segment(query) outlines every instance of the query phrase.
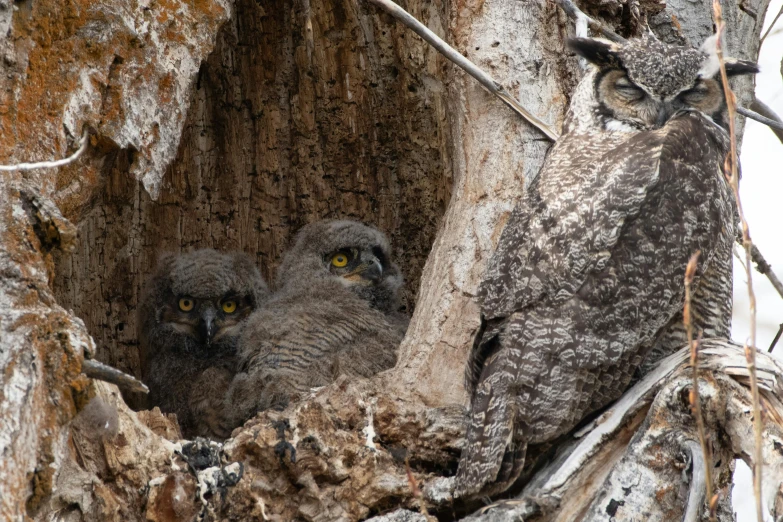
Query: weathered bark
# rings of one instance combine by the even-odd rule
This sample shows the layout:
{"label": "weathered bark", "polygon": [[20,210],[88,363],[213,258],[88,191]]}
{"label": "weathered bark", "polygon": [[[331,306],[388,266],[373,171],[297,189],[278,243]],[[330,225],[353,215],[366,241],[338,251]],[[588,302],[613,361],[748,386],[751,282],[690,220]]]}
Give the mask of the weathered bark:
{"label": "weathered bark", "polygon": [[[54,278],[53,251],[72,249],[77,231],[51,202],[73,217],[91,202],[94,191],[103,176],[105,160],[119,149],[133,150],[135,160],[125,168],[125,175],[143,178],[151,189],[175,154],[198,64],[210,53],[216,30],[229,15],[226,3],[219,0],[184,4],[165,3],[151,8],[144,2],[38,1],[0,3],[3,69],[0,79],[0,160],[4,164],[62,157],[85,127],[94,129],[93,148],[75,164],[56,170],[4,173],[0,177],[0,307],[0,416],[4,420],[0,425],[0,519],[17,521],[37,513],[51,494],[56,472],[73,460],[68,450],[69,422],[92,394],[79,370],[84,354],[96,351],[82,321],[57,304],[51,288]],[[134,440],[134,454],[140,456],[145,442]]]}
{"label": "weathered bark", "polygon": [[[11,35],[4,43],[0,132],[3,163],[63,156],[85,125],[93,129],[92,148],[75,166],[0,177],[0,352],[2,417],[12,421],[0,425],[0,519],[176,520],[201,512],[222,520],[270,519],[357,520],[400,507],[417,510],[423,504],[446,520],[475,506],[451,506],[448,484],[459,454],[466,397],[462,384],[463,363],[479,316],[471,298],[512,206],[541,164],[550,143],[408,31],[361,2],[338,0],[257,3],[249,0],[145,3],[34,1],[0,5],[0,27]],[[268,279],[293,231],[318,217],[347,216],[374,222],[389,233],[408,282],[407,310],[416,310],[396,368],[367,382],[339,382],[287,411],[260,415],[238,431],[220,454],[225,461],[198,473],[174,453],[176,428],[159,413],[131,413],[111,386],[89,385],[79,369],[84,354],[138,375],[135,311],[140,285],[160,251],[196,247],[237,248],[255,255]],[[557,128],[579,71],[563,48],[571,24],[552,2],[429,3],[411,0],[403,6],[510,89],[534,113]],[[699,44],[712,28],[709,1],[671,1],[650,23],[664,37]],[[74,416],[96,393],[120,410],[117,437],[92,440],[70,424]],[[767,1],[758,2],[755,19],[727,3],[729,50],[734,56],[753,59]],[[599,2],[581,7],[626,32],[635,25],[627,4]],[[644,415],[643,411],[610,441],[617,462]],[[423,494],[417,498],[404,466],[406,456]],[[229,464],[243,461],[242,478],[231,486],[237,468]],[[749,83],[738,86],[741,100],[750,96]],[[401,511],[394,520],[416,520]]]}

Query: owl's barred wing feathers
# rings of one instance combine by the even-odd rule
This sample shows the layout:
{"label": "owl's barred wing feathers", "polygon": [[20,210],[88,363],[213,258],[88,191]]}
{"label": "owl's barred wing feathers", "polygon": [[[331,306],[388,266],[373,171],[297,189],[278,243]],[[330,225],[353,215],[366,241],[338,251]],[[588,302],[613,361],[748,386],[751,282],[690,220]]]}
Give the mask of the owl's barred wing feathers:
{"label": "owl's barred wing feathers", "polygon": [[731,195],[720,170],[726,148],[725,133],[703,116],[691,113],[675,117],[662,129],[634,134],[623,143],[608,144],[605,152],[579,164],[580,136],[561,137],[536,184],[508,222],[479,293],[485,324],[471,354],[467,377],[474,390],[467,436],[456,479],[456,497],[505,489],[521,474],[526,444],[546,442],[571,430],[582,418],[621,396],[647,349],[682,307],[684,266],[696,249],[703,252],[697,276],[701,276],[732,233],[733,215]]}
{"label": "owl's barred wing feathers", "polygon": [[[466,379],[469,391],[475,388],[483,367],[481,363],[493,346],[489,341],[497,334],[504,318],[538,301],[557,302],[570,298],[581,286],[592,270],[600,271],[608,259],[626,221],[637,216],[650,188],[657,183],[659,176],[659,160],[663,140],[651,143],[640,140],[627,145],[638,150],[635,154],[617,155],[611,147],[600,161],[573,170],[558,158],[573,157],[573,142],[557,143],[541,173],[532,183],[522,200],[514,209],[503,231],[478,292],[483,321],[490,324],[486,335],[477,337],[467,368]],[[629,168],[629,163],[643,155],[650,162],[641,169]]]}

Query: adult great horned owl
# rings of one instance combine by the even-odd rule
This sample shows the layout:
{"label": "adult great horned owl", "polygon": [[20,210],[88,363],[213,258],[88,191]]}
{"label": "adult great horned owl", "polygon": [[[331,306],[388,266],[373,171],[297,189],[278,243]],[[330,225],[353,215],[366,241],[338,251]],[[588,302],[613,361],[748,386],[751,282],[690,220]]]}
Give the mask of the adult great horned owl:
{"label": "adult great horned owl", "polygon": [[277,276],[277,290],[272,298],[249,318],[239,343],[240,373],[233,383],[229,401],[237,413],[234,424],[239,425],[259,411],[270,408],[281,408],[311,388],[332,383],[341,373],[353,377],[367,377],[394,366],[397,350],[407,328],[408,318],[398,312],[399,296],[403,281],[397,266],[392,262],[389,242],[382,232],[357,222],[344,220],[328,220],[307,225],[299,231],[292,247],[283,257]]}
{"label": "adult great horned owl", "polygon": [[142,350],[142,378],[150,389],[149,400],[150,406],[159,406],[162,411],[176,414],[184,436],[190,438],[197,435],[213,438],[225,438],[229,435],[225,423],[224,398],[236,368],[236,345],[241,325],[251,312],[268,298],[268,289],[253,261],[243,253],[223,254],[208,248],[180,255],[168,255],[161,258],[155,272],[147,282],[139,305],[140,342]]}
{"label": "adult great horned owl", "polygon": [[[456,480],[455,495],[493,494],[507,489],[521,474],[527,445],[548,442],[574,428],[583,418],[621,396],[635,372],[652,350],[664,354],[686,344],[681,324],[685,266],[693,253],[701,251],[693,304],[696,327],[707,337],[728,335],[731,307],[731,251],[735,235],[733,197],[722,170],[729,143],[722,125],[725,107],[714,51],[671,46],[648,37],[621,45],[593,39],[572,40],[570,48],[593,64],[573,95],[561,138],[554,145],[540,173],[509,217],[478,293],[483,322],[471,352],[466,378],[471,396],[471,414]],[[736,61],[726,65],[730,75],[757,72],[754,64]]]}

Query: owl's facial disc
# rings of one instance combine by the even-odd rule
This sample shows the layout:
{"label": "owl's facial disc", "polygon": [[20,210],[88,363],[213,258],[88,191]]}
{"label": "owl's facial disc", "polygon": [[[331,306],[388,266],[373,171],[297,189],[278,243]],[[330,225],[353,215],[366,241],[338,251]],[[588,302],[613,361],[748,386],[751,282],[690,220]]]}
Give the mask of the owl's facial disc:
{"label": "owl's facial disc", "polygon": [[662,127],[677,111],[692,110],[701,112],[709,116],[719,112],[723,106],[723,91],[714,79],[694,79],[693,83],[685,85],[671,95],[665,95],[656,92],[649,87],[632,81],[625,70],[617,69],[610,69],[603,72],[598,79],[596,90],[596,96],[600,104],[609,130],[621,130],[619,125],[626,124],[633,128],[652,129]]}
{"label": "owl's facial disc", "polygon": [[[659,128],[666,124],[674,115],[682,111],[698,111],[722,125],[725,103],[723,90],[721,86],[714,38],[708,39],[701,49],[671,45],[658,41],[654,36],[646,35],[620,44],[599,39],[580,38],[569,40],[569,48],[599,69],[594,78],[595,99],[598,103],[597,112],[606,130],[624,132]],[[727,76],[757,73],[759,68],[751,62],[727,59],[725,64]]]}

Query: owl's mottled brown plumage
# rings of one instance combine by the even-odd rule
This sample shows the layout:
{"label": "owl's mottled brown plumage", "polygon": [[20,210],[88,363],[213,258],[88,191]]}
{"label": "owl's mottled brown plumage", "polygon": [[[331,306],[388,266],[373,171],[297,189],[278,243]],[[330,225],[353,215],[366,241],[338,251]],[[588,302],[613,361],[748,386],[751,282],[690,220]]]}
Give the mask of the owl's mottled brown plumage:
{"label": "owl's mottled brown plumage", "polygon": [[233,384],[229,400],[237,413],[235,424],[239,425],[258,411],[270,408],[282,408],[311,389],[331,383],[342,373],[352,377],[368,377],[393,366],[396,361],[397,348],[407,328],[407,317],[397,311],[403,281],[397,266],[392,262],[390,246],[385,235],[375,229],[353,221],[329,220],[307,225],[298,233],[292,247],[283,257],[277,276],[277,291],[272,298],[249,318],[239,344],[241,371]]}
{"label": "owl's mottled brown plumage", "polygon": [[139,305],[139,322],[143,381],[150,387],[149,406],[159,406],[163,412],[176,413],[183,435],[187,438],[199,436],[221,439],[231,434],[227,425],[224,397],[236,370],[236,342],[244,320],[268,298],[268,288],[250,257],[241,253],[222,254],[209,248],[179,255],[167,255],[160,258],[156,271],[147,282]]}
{"label": "owl's mottled brown plumage", "polygon": [[[500,493],[520,476],[527,446],[550,441],[574,428],[583,418],[621,396],[653,347],[660,355],[682,346],[681,311],[683,303],[685,265],[694,252],[701,250],[694,300],[695,325],[707,336],[728,335],[731,304],[731,257],[735,218],[732,194],[721,170],[728,147],[727,133],[718,125],[723,115],[723,95],[711,57],[703,51],[674,47],[647,38],[622,45],[587,39],[573,41],[573,49],[594,65],[575,91],[563,129],[542,170],[511,214],[478,292],[483,320],[468,363],[467,382],[472,395],[470,421],[456,479],[455,496]],[[749,64],[734,64],[731,73],[753,72]]]}

